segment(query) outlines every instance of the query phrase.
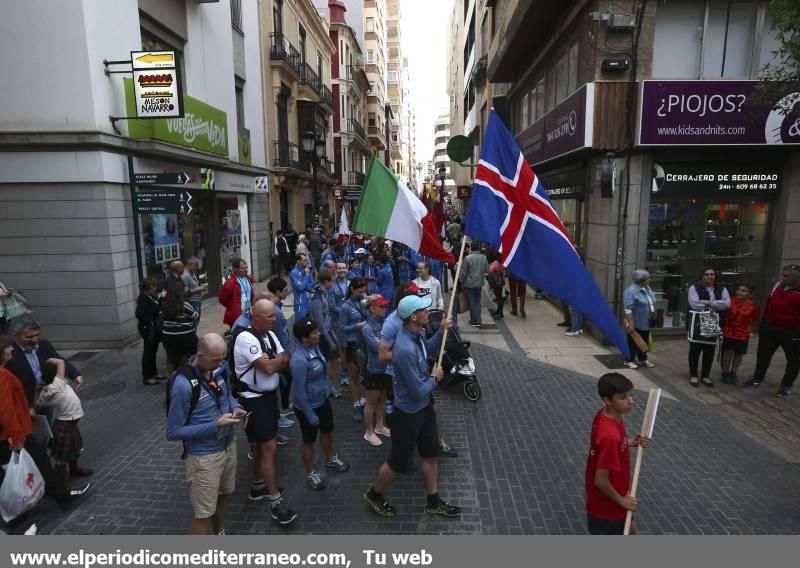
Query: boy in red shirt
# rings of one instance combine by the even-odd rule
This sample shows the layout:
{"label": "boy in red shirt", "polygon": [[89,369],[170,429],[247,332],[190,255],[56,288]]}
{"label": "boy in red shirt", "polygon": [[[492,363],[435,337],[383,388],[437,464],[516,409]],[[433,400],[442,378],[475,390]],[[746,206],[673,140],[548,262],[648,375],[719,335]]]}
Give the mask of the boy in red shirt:
{"label": "boy in red shirt", "polygon": [[730,309],[726,313],[723,331],[722,352],[721,364],[723,369],[721,381],[726,384],[737,385],[736,372],[740,365],[743,357],[747,352],[749,339],[752,333],[752,324],[760,318],[760,308],[752,301],[753,285],[743,284],[737,287],[735,296],[731,301]]}
{"label": "boy in red shirt", "polygon": [[[594,417],[591,434],[590,449],[585,472],[586,503],[588,531],[594,535],[623,535],[627,510],[636,511],[640,500],[630,495],[630,447],[648,447],[650,439],[637,435],[633,440],[627,438],[622,415],[633,409],[632,382],[621,373],[608,373],[600,377],[598,384],[598,393],[604,404]],[[630,534],[636,534],[636,524],[632,521]]]}

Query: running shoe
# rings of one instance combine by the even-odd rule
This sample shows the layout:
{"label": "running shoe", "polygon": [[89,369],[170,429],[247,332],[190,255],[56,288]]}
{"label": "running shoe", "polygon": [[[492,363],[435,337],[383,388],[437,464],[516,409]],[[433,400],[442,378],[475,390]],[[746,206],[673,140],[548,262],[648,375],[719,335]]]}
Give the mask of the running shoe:
{"label": "running shoe", "polygon": [[318,472],[312,471],[307,477],[307,484],[310,489],[314,491],[320,491],[325,489],[326,485],[321,477]]}
{"label": "running shoe", "polygon": [[272,505],[272,511],[271,515],[273,519],[277,521],[280,525],[285,526],[289,525],[295,521],[298,515],[287,506],[283,500],[278,500],[278,502]]}
{"label": "running shoe", "polygon": [[295,425],[295,421],[291,419],[288,415],[282,415],[279,417],[278,424],[279,428],[289,428]]}
{"label": "running shoe", "polygon": [[288,436],[283,435],[279,434],[277,435],[276,436],[276,443],[278,446],[282,446],[288,444],[289,440]]}
{"label": "running shoe", "polygon": [[440,500],[437,506],[425,505],[424,512],[428,514],[437,515],[450,518],[459,517],[461,514],[461,508],[441,500]]}
{"label": "running shoe", "polygon": [[350,466],[341,460],[338,455],[334,455],[334,457],[330,460],[326,461],[325,468],[329,470],[341,473],[346,472],[350,469]]}
{"label": "running shoe", "polygon": [[791,394],[791,389],[783,387],[781,387],[775,396],[778,398],[785,400],[788,400]]}
{"label": "running shoe", "polygon": [[456,449],[450,446],[443,440],[441,440],[439,446],[439,453],[441,456],[454,458],[458,456],[458,453]]}
{"label": "running shoe", "polygon": [[[262,500],[269,497],[266,487],[262,487],[258,489],[251,488],[247,498],[252,501],[257,501]],[[282,487],[278,487],[279,496],[281,497],[285,494],[286,489]]]}
{"label": "running shoe", "polygon": [[382,496],[370,497],[369,491],[366,491],[363,495],[363,499],[372,509],[376,513],[381,516],[387,517],[391,517],[395,516],[396,512],[395,508]]}
{"label": "running shoe", "polygon": [[764,382],[756,379],[752,379],[742,384],[742,388],[747,389],[753,389],[760,388]]}

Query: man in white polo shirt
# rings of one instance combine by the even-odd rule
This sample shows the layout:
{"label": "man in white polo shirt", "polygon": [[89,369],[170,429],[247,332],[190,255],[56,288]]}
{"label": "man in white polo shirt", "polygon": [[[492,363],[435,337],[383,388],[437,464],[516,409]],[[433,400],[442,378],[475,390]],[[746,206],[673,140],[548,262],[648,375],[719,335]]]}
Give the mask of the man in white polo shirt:
{"label": "man in white polo shirt", "polygon": [[254,466],[254,481],[249,496],[251,500],[269,499],[272,509],[272,518],[282,525],[290,525],[298,517],[282,500],[282,492],[277,485],[276,453],[279,412],[278,401],[279,371],[286,369],[289,361],[288,353],[284,351],[275,334],[271,330],[276,324],[276,306],[268,300],[259,300],[251,307],[252,322],[249,330],[241,331],[236,337],[234,348],[234,359],[236,375],[247,388],[239,394],[241,404],[249,414],[246,430],[249,441],[255,444]]}

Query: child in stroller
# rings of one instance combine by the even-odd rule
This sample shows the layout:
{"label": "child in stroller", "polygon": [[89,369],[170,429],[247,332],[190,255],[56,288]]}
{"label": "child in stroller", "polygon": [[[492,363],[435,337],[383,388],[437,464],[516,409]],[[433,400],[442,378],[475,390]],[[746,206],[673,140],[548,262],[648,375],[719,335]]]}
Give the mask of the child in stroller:
{"label": "child in stroller", "polygon": [[[463,392],[466,398],[474,402],[481,398],[481,390],[478,380],[474,362],[469,352],[470,343],[462,340],[456,328],[451,328],[447,334],[442,367],[445,373],[440,385],[445,386],[451,386],[463,383]],[[429,339],[435,334],[446,315],[442,310],[430,310],[426,335]],[[428,355],[438,359],[438,353]]]}

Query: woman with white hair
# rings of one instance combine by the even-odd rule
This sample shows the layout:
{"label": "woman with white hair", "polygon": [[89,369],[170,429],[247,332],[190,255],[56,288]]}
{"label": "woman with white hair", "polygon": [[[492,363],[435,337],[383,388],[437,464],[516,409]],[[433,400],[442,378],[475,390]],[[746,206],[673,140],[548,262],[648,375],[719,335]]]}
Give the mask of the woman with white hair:
{"label": "woman with white hair", "polygon": [[638,333],[645,343],[649,342],[651,323],[655,316],[655,309],[656,297],[649,285],[650,275],[648,271],[641,269],[636,269],[633,274],[633,283],[624,292],[623,298],[626,330],[628,334],[628,343],[630,354],[626,364],[628,368],[635,369],[641,367],[653,368],[654,364],[647,359],[647,350],[641,351],[632,338],[632,333]]}

